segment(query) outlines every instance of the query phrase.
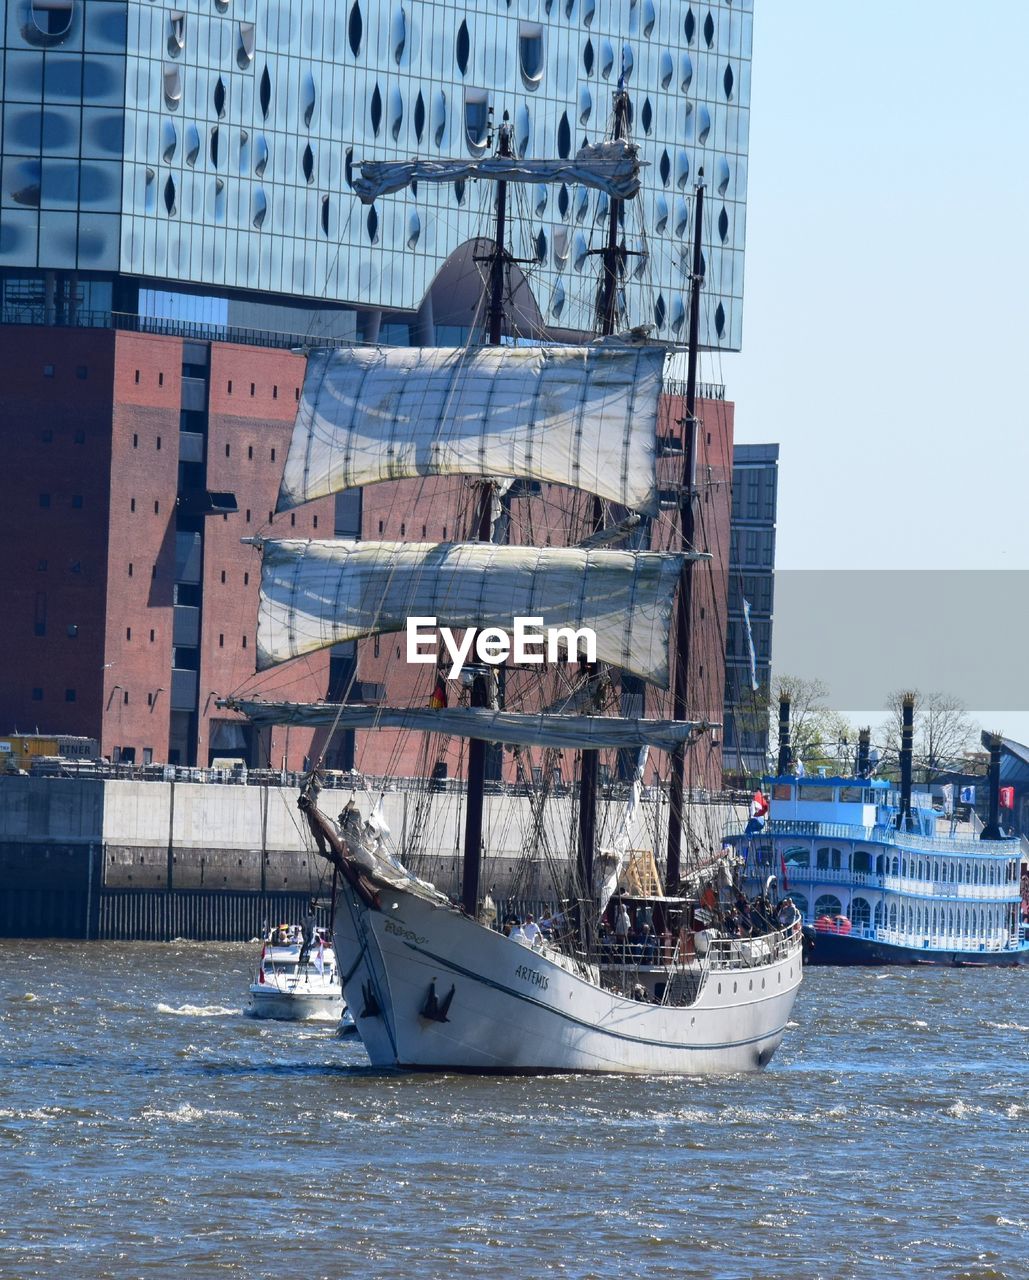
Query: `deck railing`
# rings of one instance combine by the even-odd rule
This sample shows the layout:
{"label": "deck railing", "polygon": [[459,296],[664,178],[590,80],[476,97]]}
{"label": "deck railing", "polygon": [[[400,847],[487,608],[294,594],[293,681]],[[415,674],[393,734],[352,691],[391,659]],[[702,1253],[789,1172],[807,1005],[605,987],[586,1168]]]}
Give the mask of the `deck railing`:
{"label": "deck railing", "polygon": [[709,943],[706,955],[710,969],[717,971],[747,969],[769,964],[785,958],[794,953],[799,956],[802,944],[799,926],[749,938],[716,938]]}

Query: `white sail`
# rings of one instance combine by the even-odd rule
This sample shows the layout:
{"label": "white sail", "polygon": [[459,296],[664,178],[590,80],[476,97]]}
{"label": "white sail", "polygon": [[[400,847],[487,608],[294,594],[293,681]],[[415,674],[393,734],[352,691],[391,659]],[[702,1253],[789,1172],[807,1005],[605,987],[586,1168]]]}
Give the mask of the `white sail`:
{"label": "white sail", "polygon": [[663,348],[604,345],[596,347],[490,347],[478,349],[364,348],[312,351],[278,498],[278,511],[342,490],[380,481],[431,475],[501,476],[553,482],[586,490],[638,511],[657,511],[655,470],[658,404],[662,388]]}
{"label": "white sail", "polygon": [[601,851],[601,865],[607,864],[598,899],[598,916],[603,914],[618,886],[629,846],[629,829],[638,809],[642,794],[644,772],[648,756],[648,745],[643,745],[639,752],[632,780],[630,794],[609,849]]}
{"label": "white sail", "polygon": [[265,702],[235,699],[220,704],[241,712],[255,725],[284,725],[308,727],[335,726],[342,730],[365,729],[405,729],[521,745],[570,749],[638,749],[653,746],[668,752],[685,743],[696,731],[708,727],[706,722],[699,722],[595,716],[531,714],[466,707],[440,708],[390,708],[332,703]]}
{"label": "white sail", "polygon": [[583,146],[572,159],[523,159],[495,156],[477,160],[449,159],[399,162],[359,161],[362,177],[354,179],[353,188],[363,203],[370,203],[379,197],[405,188],[415,181],[443,183],[476,178],[522,183],[569,183],[598,189],[617,199],[630,199],[640,191],[640,162],[636,145],[625,141],[607,141]]}
{"label": "white sail", "polygon": [[668,683],[668,641],[673,597],[685,556],[677,554],[465,543],[429,544],[346,540],[324,541],[252,539],[263,555],[257,642],[259,670],[332,645],[370,635],[403,630],[411,617],[435,617],[440,627],[498,627],[510,632],[515,618],[541,618],[540,627],[590,628],[596,636],[596,659],[625,669],[665,688]]}

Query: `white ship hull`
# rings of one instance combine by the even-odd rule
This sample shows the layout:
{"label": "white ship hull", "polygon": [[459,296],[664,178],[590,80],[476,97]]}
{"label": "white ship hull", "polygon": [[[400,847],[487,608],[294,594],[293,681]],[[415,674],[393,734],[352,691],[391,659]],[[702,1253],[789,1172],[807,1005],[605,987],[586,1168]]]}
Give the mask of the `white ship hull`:
{"label": "white ship hull", "polygon": [[345,1008],[343,999],[338,989],[334,992],[290,992],[280,991],[269,985],[260,986],[254,983],[250,990],[250,1001],[245,1011],[250,1017],[280,1020],[299,1020],[314,1019],[339,1020]]}
{"label": "white ship hull", "polygon": [[[485,1072],[575,1072],[701,1075],[753,1071],[768,1063],[783,1036],[802,975],[800,944],[779,948],[781,958],[762,963],[707,970],[699,995],[691,1005],[678,1007],[639,1002],[600,988],[547,957],[476,923],[452,907],[435,904],[403,889],[382,887],[377,908],[369,906],[345,883],[336,906],[334,941],[346,998],[374,1067]],[[428,1015],[433,994],[446,1020]]]}

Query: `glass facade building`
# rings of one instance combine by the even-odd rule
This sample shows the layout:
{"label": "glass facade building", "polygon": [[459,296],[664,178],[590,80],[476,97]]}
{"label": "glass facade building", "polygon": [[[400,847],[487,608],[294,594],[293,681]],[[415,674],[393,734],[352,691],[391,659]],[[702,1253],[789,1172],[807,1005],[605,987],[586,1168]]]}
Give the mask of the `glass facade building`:
{"label": "glass facade building", "polygon": [[[733,451],[733,484],[730,533],[728,620],[726,635],[724,759],[727,773],[760,777],[766,771],[769,733],[769,699],[774,601],[774,568],[779,446],[775,444],[735,444]],[[754,674],[758,688],[753,690],[750,642],[754,648]],[[744,600],[749,607],[749,635],[744,610]]]}
{"label": "glass facade building", "polygon": [[[679,0],[487,0],[479,7],[411,0],[178,0],[8,0],[2,5],[0,259],[7,309],[22,296],[59,308],[61,291],[45,273],[75,273],[76,305],[103,311],[118,280],[191,289],[391,312],[417,310],[443,264],[464,243],[490,233],[492,191],[483,182],[425,185],[362,206],[350,187],[359,160],[480,155],[490,146],[490,125],[509,115],[518,154],[566,156],[606,135],[620,76],[632,98],[632,134],[646,163],[643,192],[625,211],[624,236],[630,255],[623,318],[671,341],[685,340],[693,188],[702,167],[707,185],[702,343],[735,351],[741,340],[753,0],[684,4]],[[544,324],[567,331],[593,329],[598,251],[605,241],[606,197],[582,188],[521,187],[510,248],[523,266]]]}

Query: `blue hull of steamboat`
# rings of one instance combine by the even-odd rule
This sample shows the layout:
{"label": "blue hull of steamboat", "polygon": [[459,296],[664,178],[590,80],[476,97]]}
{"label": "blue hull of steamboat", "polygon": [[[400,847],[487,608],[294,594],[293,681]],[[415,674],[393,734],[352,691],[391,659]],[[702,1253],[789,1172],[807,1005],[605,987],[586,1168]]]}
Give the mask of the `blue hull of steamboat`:
{"label": "blue hull of steamboat", "polygon": [[814,931],[814,946],[805,949],[804,964],[814,966],[878,966],[989,967],[1015,967],[1029,964],[1029,944],[1007,951],[974,951],[907,946],[879,940]]}

